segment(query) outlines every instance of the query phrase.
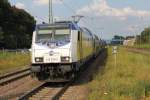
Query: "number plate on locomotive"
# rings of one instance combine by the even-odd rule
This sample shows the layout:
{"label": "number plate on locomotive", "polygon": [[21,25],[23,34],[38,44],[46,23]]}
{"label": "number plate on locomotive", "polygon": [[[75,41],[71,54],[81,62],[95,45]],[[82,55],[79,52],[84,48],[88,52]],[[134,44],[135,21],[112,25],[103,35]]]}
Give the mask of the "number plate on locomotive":
{"label": "number plate on locomotive", "polygon": [[60,62],[60,57],[56,56],[55,57],[51,56],[49,57],[44,57],[44,62],[47,63],[55,63]]}

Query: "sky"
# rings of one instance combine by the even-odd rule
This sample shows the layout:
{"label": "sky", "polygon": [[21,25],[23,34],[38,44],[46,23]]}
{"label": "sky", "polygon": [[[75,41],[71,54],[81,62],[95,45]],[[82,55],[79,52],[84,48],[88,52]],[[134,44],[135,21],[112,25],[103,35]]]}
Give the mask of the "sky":
{"label": "sky", "polygon": [[[92,32],[96,34],[103,39],[110,39],[115,35],[128,36],[141,34],[139,33],[145,29],[143,28],[149,27],[150,25],[150,8],[149,3],[150,5],[150,0],[53,0],[53,16],[57,19],[63,18],[67,19],[74,15],[82,15],[84,16],[79,23],[81,26],[89,28]],[[37,22],[37,23],[48,22],[48,0],[9,0],[11,4],[21,9],[25,9],[28,12],[33,16],[34,16]]]}

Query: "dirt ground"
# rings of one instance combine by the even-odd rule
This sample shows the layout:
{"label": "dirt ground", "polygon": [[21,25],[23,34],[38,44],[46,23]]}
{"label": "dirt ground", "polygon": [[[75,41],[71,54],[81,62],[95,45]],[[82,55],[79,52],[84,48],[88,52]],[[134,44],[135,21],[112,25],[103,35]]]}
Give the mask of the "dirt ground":
{"label": "dirt ground", "polygon": [[69,87],[62,97],[61,96],[60,100],[86,100],[88,99],[88,95],[90,92],[90,91],[88,87],[88,83],[90,83],[93,79],[95,75],[99,70],[103,70],[103,67],[100,66],[104,65],[105,62],[107,57],[107,50],[104,51],[95,59],[89,62],[91,63],[88,64],[84,66],[88,68],[84,71],[83,72],[77,81],[70,87]]}

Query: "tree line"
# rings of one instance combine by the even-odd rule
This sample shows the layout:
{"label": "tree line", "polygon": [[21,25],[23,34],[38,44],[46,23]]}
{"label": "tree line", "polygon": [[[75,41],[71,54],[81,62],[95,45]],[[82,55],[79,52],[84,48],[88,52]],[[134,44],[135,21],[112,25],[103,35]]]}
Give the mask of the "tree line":
{"label": "tree line", "polygon": [[[136,38],[136,44],[150,44],[150,27],[148,27],[144,29],[140,34],[141,35],[137,35]],[[112,40],[124,40],[128,39],[135,38],[135,36],[128,36],[124,37],[124,36],[115,35]]]}
{"label": "tree line", "polygon": [[31,44],[32,37],[32,33],[33,33],[36,21],[35,21],[34,17],[29,14],[29,13],[22,9],[16,8],[15,6],[11,6],[8,0],[0,0],[0,48],[14,49],[23,48],[29,48]]}
{"label": "tree line", "polygon": [[141,33],[141,34],[136,37],[136,43],[139,44],[150,44],[150,27],[148,27],[144,29]]}

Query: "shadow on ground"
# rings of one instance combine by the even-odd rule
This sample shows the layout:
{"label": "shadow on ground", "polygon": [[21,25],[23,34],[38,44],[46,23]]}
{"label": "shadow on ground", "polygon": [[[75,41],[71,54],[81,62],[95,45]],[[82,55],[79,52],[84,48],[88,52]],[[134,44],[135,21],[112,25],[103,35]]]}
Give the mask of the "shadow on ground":
{"label": "shadow on ground", "polygon": [[92,81],[97,74],[99,73],[103,74],[104,72],[106,61],[107,63],[108,52],[107,48],[105,49],[103,49],[99,55],[100,56],[98,56],[94,59],[93,59],[83,66],[84,67],[85,67],[80,73],[80,75],[77,79],[75,83],[72,85],[81,85],[86,84]]}
{"label": "shadow on ground", "polygon": [[[105,65],[107,61],[108,52],[106,47],[105,49],[103,49],[97,57],[90,60],[89,62],[82,66],[83,68],[80,72],[80,73],[78,77],[72,85],[73,86],[83,85],[88,83],[92,81],[96,75],[100,72],[102,74],[104,73]],[[56,82],[52,83],[54,82],[50,83],[52,82],[46,84],[50,85],[48,86],[55,87],[61,87],[65,85],[66,83],[67,82],[62,82],[60,83],[61,82],[56,83],[58,82],[54,83]]]}

